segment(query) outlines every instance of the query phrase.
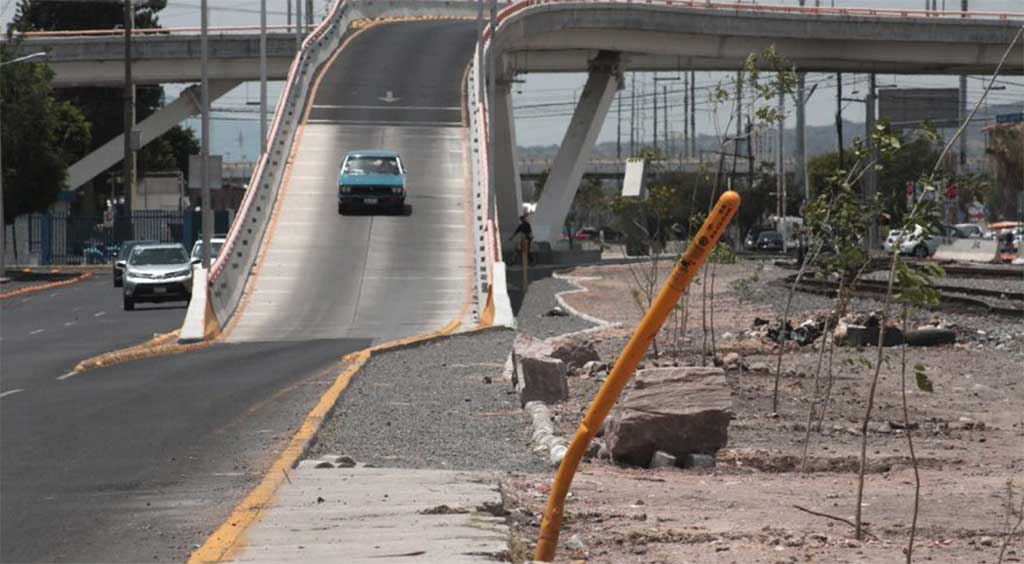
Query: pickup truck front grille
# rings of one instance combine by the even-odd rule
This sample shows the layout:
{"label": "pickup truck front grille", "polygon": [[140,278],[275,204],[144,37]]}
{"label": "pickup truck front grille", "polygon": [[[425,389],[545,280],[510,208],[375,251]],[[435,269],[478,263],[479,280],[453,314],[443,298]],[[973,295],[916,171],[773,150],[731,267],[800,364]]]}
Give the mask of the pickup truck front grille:
{"label": "pickup truck front grille", "polygon": [[367,196],[380,195],[387,195],[392,193],[392,187],[388,186],[352,186],[350,194],[355,195],[363,195]]}

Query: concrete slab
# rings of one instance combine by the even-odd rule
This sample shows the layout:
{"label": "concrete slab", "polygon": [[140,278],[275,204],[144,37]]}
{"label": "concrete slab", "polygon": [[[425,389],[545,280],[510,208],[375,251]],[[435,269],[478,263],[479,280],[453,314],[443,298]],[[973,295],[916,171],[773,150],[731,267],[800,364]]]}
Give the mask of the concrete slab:
{"label": "concrete slab", "polygon": [[940,245],[932,257],[939,261],[949,260],[971,262],[991,263],[996,261],[998,242],[994,240],[974,239],[954,239],[949,243]]}
{"label": "concrete slab", "polygon": [[234,562],[321,562],[374,563],[442,562],[457,564],[489,563],[501,560],[507,549],[509,534],[504,518],[494,516],[486,507],[501,505],[496,480],[485,474],[438,470],[419,470],[358,467],[317,469],[305,465],[289,472],[290,481],[280,488],[273,504],[245,535],[246,546],[237,553]]}

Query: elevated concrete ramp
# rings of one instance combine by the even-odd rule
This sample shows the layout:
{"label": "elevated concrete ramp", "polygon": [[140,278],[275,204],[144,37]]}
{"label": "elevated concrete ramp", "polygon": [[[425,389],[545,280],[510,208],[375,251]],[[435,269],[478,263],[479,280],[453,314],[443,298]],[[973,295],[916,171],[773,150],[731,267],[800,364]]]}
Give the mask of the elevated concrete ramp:
{"label": "elevated concrete ramp", "polygon": [[945,261],[975,262],[988,263],[996,262],[997,257],[998,242],[994,240],[974,239],[955,239],[950,243],[940,245],[933,256],[934,260]]}

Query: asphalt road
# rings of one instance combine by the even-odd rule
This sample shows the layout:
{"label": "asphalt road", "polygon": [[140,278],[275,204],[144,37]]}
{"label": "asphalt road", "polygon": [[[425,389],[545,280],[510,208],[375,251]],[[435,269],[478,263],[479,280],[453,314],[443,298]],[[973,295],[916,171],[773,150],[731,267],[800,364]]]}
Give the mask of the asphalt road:
{"label": "asphalt road", "polygon": [[[117,291],[55,301],[45,314],[21,310],[22,304],[3,305],[3,389],[18,385],[25,390],[0,398],[0,555],[3,562],[180,562],[214,530],[254,485],[338,373],[337,361],[345,354],[371,344],[440,328],[459,315],[467,296],[471,263],[462,131],[457,120],[462,74],[473,50],[473,23],[431,21],[388,24],[363,31],[325,72],[280,210],[280,216],[248,303],[228,343],[192,353],[131,363],[55,380],[85,354],[50,352],[101,341],[104,351],[143,340],[110,333],[97,322],[108,315],[122,319]],[[335,195],[337,168],[346,150],[384,148],[399,150],[410,169],[411,216],[337,216]],[[168,316],[167,324],[144,332],[162,332],[179,324],[185,309],[131,313]],[[68,334],[87,315],[96,326]],[[356,106],[338,114],[326,106]]]}
{"label": "asphalt road", "polygon": [[[325,73],[297,149],[294,168],[279,205],[277,223],[241,319],[230,336],[230,341],[301,340],[320,338],[368,338],[378,343],[440,329],[459,316],[467,298],[472,264],[469,241],[471,234],[460,105],[462,77],[473,51],[475,27],[471,22],[430,21],[373,26],[355,37]],[[346,151],[385,148],[398,151],[409,170],[407,204],[411,205],[411,215],[337,215],[337,172]]]}
{"label": "asphalt road", "polygon": [[65,287],[33,293],[0,301],[0,393],[20,389],[27,393],[57,385],[57,378],[74,367],[80,360],[106,352],[137,344],[152,338],[154,334],[169,332],[180,327],[186,311],[186,303],[140,304],[136,311],[127,312],[122,309],[121,288],[113,288],[110,272],[95,273],[92,278]]}

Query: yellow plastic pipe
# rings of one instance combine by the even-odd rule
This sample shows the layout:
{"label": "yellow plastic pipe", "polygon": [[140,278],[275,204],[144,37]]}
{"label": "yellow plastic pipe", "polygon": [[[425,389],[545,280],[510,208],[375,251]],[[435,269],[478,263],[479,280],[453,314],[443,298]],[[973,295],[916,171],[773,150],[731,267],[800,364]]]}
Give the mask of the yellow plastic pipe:
{"label": "yellow plastic pipe", "polygon": [[557,471],[543,519],[535,555],[535,561],[552,562],[555,554],[564,513],[564,502],[579,464],[590,442],[619,397],[634,371],[675,306],[709,256],[739,208],[741,198],[735,191],[727,191],[719,199],[715,207],[698,232],[691,240],[684,254],[676,265],[668,280],[643,318],[594,400],[580,425],[568,450]]}

